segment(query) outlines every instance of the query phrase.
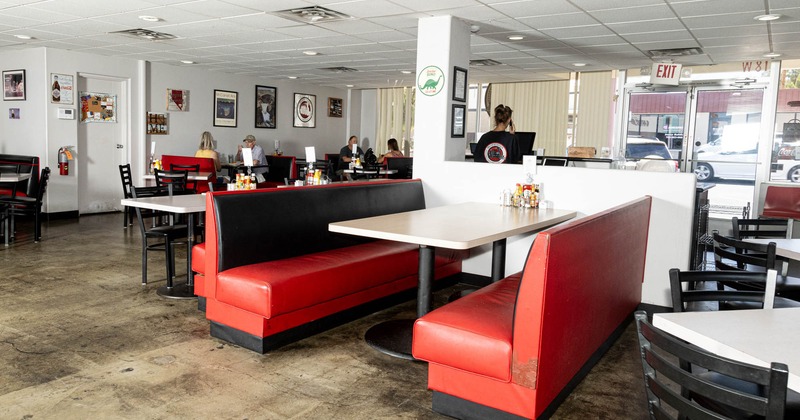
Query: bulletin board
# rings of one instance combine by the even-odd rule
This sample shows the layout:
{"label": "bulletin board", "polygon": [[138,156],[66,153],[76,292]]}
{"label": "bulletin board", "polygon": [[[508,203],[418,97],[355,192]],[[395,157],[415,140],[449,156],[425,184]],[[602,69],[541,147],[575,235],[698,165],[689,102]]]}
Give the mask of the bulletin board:
{"label": "bulletin board", "polygon": [[114,123],[117,121],[116,116],[117,112],[116,105],[116,95],[100,93],[80,92],[81,114],[81,122],[88,123]]}

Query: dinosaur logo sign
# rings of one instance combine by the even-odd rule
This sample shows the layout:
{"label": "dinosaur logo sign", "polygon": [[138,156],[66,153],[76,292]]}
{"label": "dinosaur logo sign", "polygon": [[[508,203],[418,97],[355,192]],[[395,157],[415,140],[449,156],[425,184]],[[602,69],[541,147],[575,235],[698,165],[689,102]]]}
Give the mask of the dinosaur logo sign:
{"label": "dinosaur logo sign", "polygon": [[444,89],[445,84],[443,71],[439,68],[435,66],[427,66],[419,73],[417,82],[419,91],[426,96],[434,96]]}

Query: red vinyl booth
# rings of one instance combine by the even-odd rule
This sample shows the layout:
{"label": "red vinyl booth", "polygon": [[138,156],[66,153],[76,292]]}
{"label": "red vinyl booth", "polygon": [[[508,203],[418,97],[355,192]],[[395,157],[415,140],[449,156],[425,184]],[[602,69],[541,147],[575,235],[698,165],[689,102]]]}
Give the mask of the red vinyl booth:
{"label": "red vinyl booth", "polygon": [[644,273],[651,198],[644,197],[632,202],[543,231],[535,239],[522,272],[508,277],[431,312],[416,321],[413,336],[413,356],[429,363],[428,386],[433,392],[433,410],[457,418],[547,418],[625,328],[640,302]]}
{"label": "red vinyl booth", "polygon": [[184,165],[200,165],[199,172],[211,172],[212,174],[208,181],[204,182],[198,181],[196,184],[196,191],[200,193],[209,191],[208,182],[216,183],[216,167],[212,158],[204,158],[189,156],[163,155],[161,160],[164,170],[169,170],[171,164]]}

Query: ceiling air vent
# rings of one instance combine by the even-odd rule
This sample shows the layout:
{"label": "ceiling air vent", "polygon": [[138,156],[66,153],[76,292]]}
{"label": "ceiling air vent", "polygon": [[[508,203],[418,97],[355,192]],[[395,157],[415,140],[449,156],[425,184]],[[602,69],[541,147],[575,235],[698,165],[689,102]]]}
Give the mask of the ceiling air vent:
{"label": "ceiling air vent", "polygon": [[292,20],[304,23],[315,24],[342,20],[351,18],[351,16],[322,7],[318,6],[312,6],[303,8],[291,9],[275,12],[276,15]]}
{"label": "ceiling air vent", "polygon": [[673,58],[678,57],[698,55],[703,54],[703,52],[700,48],[695,47],[691,48],[681,48],[669,49],[649,50],[648,52],[651,57],[655,59],[666,58]]}
{"label": "ceiling air vent", "polygon": [[345,67],[329,67],[325,68],[320,68],[320,70],[329,71],[335,73],[343,73],[358,72],[359,70],[353,68]]}
{"label": "ceiling air vent", "polygon": [[163,40],[176,39],[177,36],[170,34],[139,28],[133,29],[118,31],[111,32],[111,34],[119,34],[132,37],[141,39],[154,40]]}
{"label": "ceiling air vent", "polygon": [[503,64],[493,59],[478,59],[476,60],[470,60],[470,66],[495,66]]}

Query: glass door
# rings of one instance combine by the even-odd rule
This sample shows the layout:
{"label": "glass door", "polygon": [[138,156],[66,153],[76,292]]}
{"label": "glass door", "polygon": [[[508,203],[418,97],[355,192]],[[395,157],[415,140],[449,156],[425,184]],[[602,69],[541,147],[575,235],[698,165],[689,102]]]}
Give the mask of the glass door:
{"label": "glass door", "polygon": [[711,182],[717,185],[709,191],[710,215],[720,217],[748,217],[754,193],[757,166],[762,160],[758,155],[759,135],[761,128],[761,115],[764,92],[761,88],[737,88],[695,88],[690,111],[691,140],[684,168],[693,170],[699,182]]}
{"label": "glass door", "polygon": [[726,86],[682,86],[677,88],[629,88],[628,95],[626,131],[624,148],[626,160],[653,159],[672,159],[679,171],[695,173],[699,181],[717,184],[709,191],[710,215],[718,217],[747,216],[753,199],[757,165],[771,156],[758,157],[758,147],[764,92],[763,88],[742,88]]}

